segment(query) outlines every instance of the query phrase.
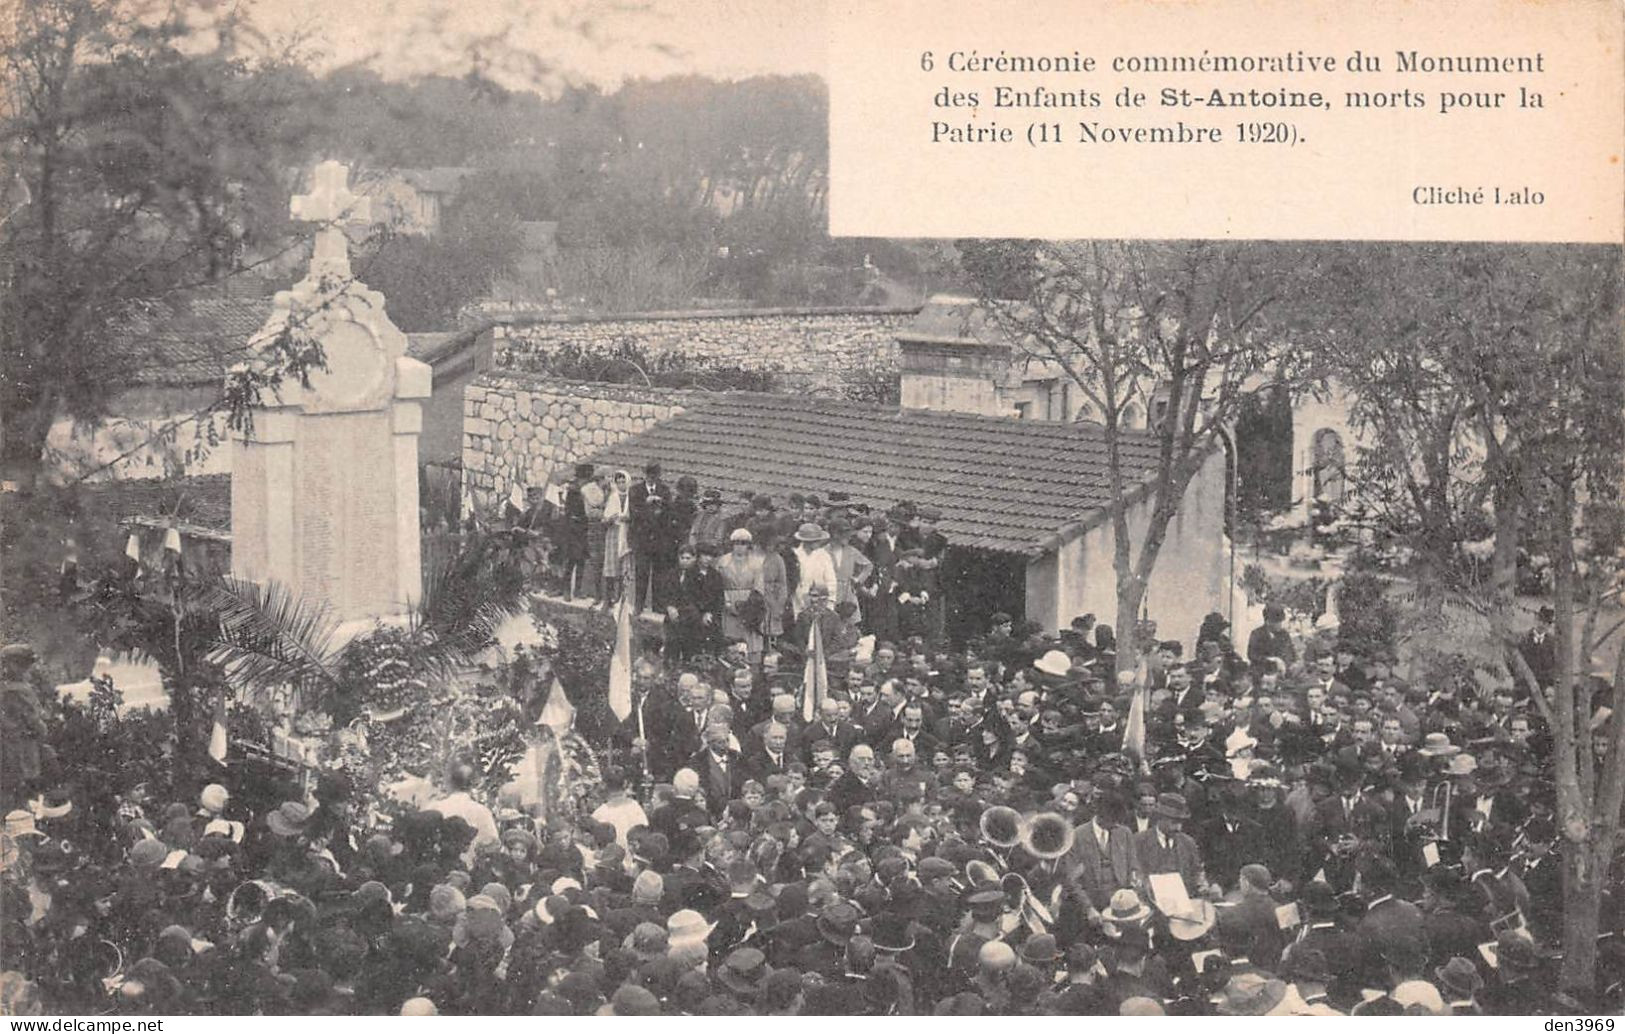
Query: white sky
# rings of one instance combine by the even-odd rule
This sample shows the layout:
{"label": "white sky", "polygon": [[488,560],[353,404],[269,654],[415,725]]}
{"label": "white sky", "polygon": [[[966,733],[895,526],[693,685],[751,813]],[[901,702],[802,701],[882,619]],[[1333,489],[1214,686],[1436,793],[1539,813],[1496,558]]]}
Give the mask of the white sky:
{"label": "white sky", "polygon": [[321,54],[317,67],[363,61],[390,78],[426,72],[461,76],[470,69],[470,44],[487,40],[478,50],[490,54],[488,72],[506,85],[547,89],[565,78],[611,87],[628,78],[653,78],[691,73],[726,79],[762,74],[822,73],[825,59],[825,0],[651,0],[644,2],[593,0],[249,0],[248,18],[269,37],[307,33],[307,48]]}

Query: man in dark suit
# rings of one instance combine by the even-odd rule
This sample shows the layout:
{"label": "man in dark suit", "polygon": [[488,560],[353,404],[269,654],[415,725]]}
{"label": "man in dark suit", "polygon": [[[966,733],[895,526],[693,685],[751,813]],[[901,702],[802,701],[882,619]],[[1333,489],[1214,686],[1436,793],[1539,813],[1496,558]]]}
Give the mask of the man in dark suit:
{"label": "man in dark suit", "polygon": [[1283,668],[1289,668],[1296,660],[1296,651],[1289,634],[1284,628],[1285,610],[1278,603],[1266,604],[1264,612],[1265,624],[1252,632],[1249,638],[1247,650],[1247,659],[1255,681],[1263,670],[1274,666],[1273,661],[1278,661]]}
{"label": "man in dark suit", "polygon": [[1357,761],[1340,759],[1337,768],[1337,790],[1318,804],[1314,816],[1312,838],[1316,850],[1324,857],[1330,853],[1330,845],[1348,834],[1364,839],[1383,837],[1389,830],[1387,812],[1381,803],[1365,795],[1362,788],[1363,773]]}
{"label": "man in dark suit", "polygon": [[[1544,689],[1550,687],[1554,681],[1556,668],[1555,639],[1555,609],[1549,606],[1542,606],[1538,611],[1536,623],[1521,639],[1518,648],[1538,684]],[[1527,688],[1520,685],[1518,695],[1523,696]]]}
{"label": "man in dark suit", "polygon": [[873,576],[859,590],[862,595],[862,611],[866,631],[875,635],[878,641],[896,641],[898,633],[895,593],[896,589],[895,569],[901,547],[899,543],[898,530],[884,515],[877,515],[871,519],[873,533],[868,546],[868,555],[874,566]]}
{"label": "man in dark suit", "polygon": [[729,801],[733,799],[747,777],[741,771],[739,753],[729,747],[730,732],[727,725],[716,721],[705,728],[705,747],[692,756],[688,764],[699,776],[700,786],[705,796],[706,809],[714,821],[720,819]]}
{"label": "man in dark suit", "polygon": [[1219,940],[1231,957],[1245,956],[1255,965],[1274,970],[1280,960],[1284,939],[1276,914],[1277,903],[1269,893],[1273,879],[1265,866],[1248,863],[1240,868],[1238,882],[1239,899],[1229,907],[1218,910],[1218,925]]}
{"label": "man in dark suit", "polygon": [[817,721],[802,730],[800,753],[804,763],[810,763],[813,744],[821,740],[829,741],[838,758],[845,758],[852,747],[863,738],[860,730],[850,722],[840,719],[840,702],[832,697],[828,697],[822,703]]}
{"label": "man in dark suit", "polygon": [[1184,797],[1176,793],[1163,793],[1158,795],[1151,828],[1134,836],[1134,854],[1140,882],[1149,886],[1150,876],[1176,872],[1182,877],[1187,894],[1193,897],[1205,893],[1208,885],[1198,845],[1190,835],[1183,832],[1183,823],[1191,818],[1191,813]]}
{"label": "man in dark suit", "polygon": [[900,739],[908,740],[914,744],[916,756],[928,758],[941,746],[941,740],[925,729],[925,705],[919,701],[910,701],[903,708],[895,724],[883,737],[883,743],[891,744]]}
{"label": "man in dark suit", "polygon": [[1218,812],[1202,824],[1202,840],[1209,848],[1206,868],[1211,878],[1225,888],[1237,887],[1239,872],[1248,864],[1263,859],[1270,845],[1265,842],[1263,826],[1253,817],[1249,805],[1250,791],[1246,782],[1230,781],[1221,789]]}
{"label": "man in dark suit", "polygon": [[695,655],[712,652],[719,630],[725,595],[720,574],[712,568],[700,564],[698,548],[684,545],[679,548],[677,569],[671,580],[665,601],[665,654],[670,661],[682,662]]}
{"label": "man in dark suit", "polygon": [[742,757],[740,768],[744,777],[765,784],[771,776],[786,774],[791,759],[787,751],[788,729],[776,722],[771,722],[764,728],[761,745]]}
{"label": "man in dark suit", "polygon": [[1294,957],[1309,952],[1319,952],[1328,965],[1330,980],[1326,981],[1329,1000],[1342,1009],[1359,999],[1361,964],[1360,942],[1343,921],[1341,905],[1335,892],[1329,884],[1321,881],[1311,881],[1303,887],[1298,901],[1303,924],[1297,928],[1294,941],[1286,947],[1283,958],[1289,967]]}
{"label": "man in dark suit", "polygon": [[669,741],[669,735],[674,726],[672,711],[677,705],[663,688],[651,693],[649,682],[635,678],[632,690],[632,708],[626,719],[619,723],[614,734],[615,745],[624,752],[628,769],[637,772],[637,780],[645,784],[653,780],[668,780],[672,774],[671,759],[661,754],[660,741]]}
{"label": "man in dark suit", "polygon": [[1389,859],[1377,857],[1361,873],[1362,890],[1367,897],[1366,912],[1355,927],[1355,935],[1362,942],[1364,970],[1367,986],[1387,986],[1387,961],[1413,950],[1425,951],[1426,924],[1423,912],[1416,905],[1395,896],[1397,873]]}
{"label": "man in dark suit", "polygon": [[657,777],[668,778],[705,746],[704,733],[709,720],[711,692],[692,672],[679,676],[676,697],[669,706],[661,708],[656,712],[660,720],[658,730],[651,729],[645,720],[645,728],[648,734],[651,765]]}
{"label": "man in dark suit", "polygon": [[631,487],[628,502],[628,530],[635,559],[636,584],[631,588],[634,607],[660,610],[664,606],[670,574],[676,562],[677,542],[673,536],[673,526],[667,513],[674,497],[661,476],[661,464],[652,461],[645,466],[643,480]]}
{"label": "man in dark suit", "polygon": [[1095,815],[1088,822],[1077,828],[1073,847],[1066,860],[1071,878],[1086,895],[1095,910],[1105,910],[1114,891],[1132,886],[1136,867],[1133,835],[1121,820],[1118,805],[1103,788],[1096,788]]}

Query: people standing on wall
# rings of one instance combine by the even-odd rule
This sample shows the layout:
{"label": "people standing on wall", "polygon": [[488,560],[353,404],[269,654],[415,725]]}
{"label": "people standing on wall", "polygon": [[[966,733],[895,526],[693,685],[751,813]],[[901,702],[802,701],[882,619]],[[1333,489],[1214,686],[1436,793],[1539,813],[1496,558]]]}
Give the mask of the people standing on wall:
{"label": "people standing on wall", "polygon": [[634,559],[633,605],[640,611],[647,609],[657,610],[664,604],[665,584],[676,559],[677,540],[673,538],[668,513],[674,497],[670,488],[661,478],[662,468],[659,462],[651,461],[645,465],[643,479],[631,487],[627,507],[629,537]]}
{"label": "people standing on wall", "polygon": [[[730,534],[727,552],[720,557],[717,566],[724,592],[724,606],[722,622],[722,637],[727,644],[745,642],[753,660],[760,656],[759,614],[752,614],[751,598],[759,582],[760,561],[753,549],[753,536],[749,530],[740,528]],[[759,596],[755,607],[760,608]]]}
{"label": "people standing on wall", "polygon": [[868,547],[868,554],[874,568],[868,584],[861,589],[863,600],[862,611],[865,631],[875,635],[878,641],[895,641],[898,637],[895,570],[901,547],[898,525],[887,515],[876,514],[871,520],[872,534]]}
{"label": "people standing on wall", "polygon": [[589,554],[588,542],[591,525],[588,518],[585,488],[592,484],[594,468],[592,464],[576,464],[573,477],[564,494],[561,516],[555,526],[555,548],[566,598],[573,601],[577,593],[585,590],[582,579],[587,558]]}
{"label": "people standing on wall", "polygon": [[825,548],[830,557],[836,578],[836,590],[832,597],[832,605],[838,608],[843,604],[851,604],[854,614],[860,616],[861,609],[859,591],[871,578],[874,567],[872,560],[851,542],[851,526],[845,517],[836,516],[830,519],[828,525],[829,542]]}
{"label": "people standing on wall", "polygon": [[605,506],[613,484],[613,473],[607,469],[599,474],[593,464],[583,463],[578,468],[586,471],[581,489],[587,524],[588,553],[576,591],[586,598],[603,598],[604,536],[602,522]]}
{"label": "people standing on wall", "polygon": [[722,492],[715,488],[707,488],[700,498],[698,512],[686,533],[686,541],[692,545],[709,544],[720,547],[732,529],[728,527],[722,512],[723,506]]}
{"label": "people standing on wall", "polygon": [[917,527],[922,555],[917,564],[924,574],[925,588],[929,594],[925,610],[926,628],[925,636],[929,641],[939,642],[944,638],[946,619],[946,598],[940,587],[944,582],[941,569],[946,558],[948,541],[937,529],[937,523],[941,518],[941,510],[928,506],[918,509]]}
{"label": "people standing on wall", "polygon": [[714,632],[719,601],[715,597],[720,586],[715,574],[700,564],[699,551],[695,546],[685,545],[679,548],[677,571],[665,610],[665,656],[670,663],[680,663],[703,652]]}
{"label": "people standing on wall", "polygon": [[607,608],[619,600],[622,592],[636,587],[636,565],[629,535],[629,495],[631,490],[629,473],[618,469],[613,475],[604,505],[602,518],[604,547],[603,569],[604,587],[602,603]]}

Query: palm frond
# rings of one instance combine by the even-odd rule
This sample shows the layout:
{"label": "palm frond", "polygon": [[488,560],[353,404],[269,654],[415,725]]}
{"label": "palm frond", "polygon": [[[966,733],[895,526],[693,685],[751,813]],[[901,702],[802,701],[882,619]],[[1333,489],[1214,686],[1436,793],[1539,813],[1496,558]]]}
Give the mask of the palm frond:
{"label": "palm frond", "polygon": [[219,616],[221,631],[210,658],[223,667],[231,683],[238,688],[262,691],[285,685],[331,684],[334,680],[335,653],[332,644],[339,625],[325,604],[303,598],[276,581],[264,584],[233,578],[224,578],[209,589],[208,604]]}

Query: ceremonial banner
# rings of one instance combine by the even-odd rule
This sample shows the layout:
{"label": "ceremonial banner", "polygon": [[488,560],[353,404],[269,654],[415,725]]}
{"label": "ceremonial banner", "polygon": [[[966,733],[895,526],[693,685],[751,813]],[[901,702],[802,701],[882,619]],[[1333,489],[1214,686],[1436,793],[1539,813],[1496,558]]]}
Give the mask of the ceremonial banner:
{"label": "ceremonial banner", "polygon": [[803,681],[802,715],[805,722],[812,722],[820,712],[821,704],[828,692],[828,682],[823,639],[819,622],[815,619],[810,622],[810,632],[807,647],[807,658]]}
{"label": "ceremonial banner", "polygon": [[631,604],[629,596],[624,595],[617,608],[617,625],[615,647],[611,657],[608,696],[609,705],[618,720],[624,720],[631,712],[631,637]]}

